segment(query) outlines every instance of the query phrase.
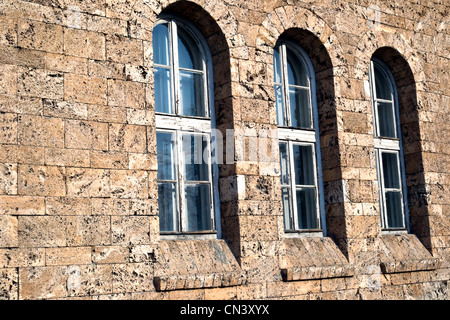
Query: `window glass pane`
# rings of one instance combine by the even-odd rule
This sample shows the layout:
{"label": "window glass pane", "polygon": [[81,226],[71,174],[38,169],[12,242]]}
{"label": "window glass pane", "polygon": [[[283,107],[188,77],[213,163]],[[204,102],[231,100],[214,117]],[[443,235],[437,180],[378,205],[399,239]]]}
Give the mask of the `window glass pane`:
{"label": "window glass pane", "polygon": [[180,101],[181,111],[182,115],[189,116],[195,116],[204,117],[206,116],[205,107],[204,91],[203,74],[199,74],[188,72],[180,72]]}
{"label": "window glass pane", "polygon": [[284,185],[288,185],[290,184],[289,177],[289,163],[287,145],[286,143],[280,143],[279,145],[280,159],[281,179],[281,184]]}
{"label": "window glass pane", "polygon": [[312,128],[311,114],[311,110],[309,100],[309,90],[305,89],[294,88],[290,87],[289,90],[290,107],[291,117],[291,126],[299,128]]}
{"label": "window glass pane", "polygon": [[171,99],[172,94],[171,87],[170,71],[169,69],[154,67],[155,85],[155,92],[154,90],[155,98],[155,111],[163,113],[173,113],[172,102],[172,97]]}
{"label": "window glass pane", "polygon": [[385,193],[386,208],[387,224],[388,222],[387,228],[403,228],[404,226],[403,222],[402,201],[402,197],[400,192],[396,191],[389,191]]}
{"label": "window glass pane", "polygon": [[153,45],[154,63],[164,65],[170,65],[169,34],[169,29],[167,24],[159,24],[154,27],[153,32]]}
{"label": "window glass pane", "polygon": [[277,117],[277,122],[279,126],[283,126],[286,125],[285,122],[285,118],[284,114],[283,103],[282,86],[276,85],[274,86],[275,90],[276,107]]}
{"label": "window glass pane", "polygon": [[309,86],[308,76],[307,69],[302,59],[299,58],[297,54],[296,54],[291,50],[287,47],[286,48],[287,60],[288,82],[290,85],[294,85]]}
{"label": "window glass pane", "polygon": [[185,188],[187,228],[187,231],[195,231],[210,230],[212,229],[211,222],[211,213],[210,184],[197,184],[195,185],[186,185]]}
{"label": "window glass pane", "polygon": [[313,149],[311,145],[303,146],[305,145],[293,145],[293,150],[295,181],[295,185],[315,185],[315,173],[314,168]]}
{"label": "window glass pane", "polygon": [[281,68],[280,55],[277,46],[277,48],[274,49],[274,57],[273,61],[274,65],[274,82],[280,84],[282,80],[281,79]]}
{"label": "window glass pane", "polygon": [[209,141],[207,140],[208,136],[204,135],[182,135],[182,141],[183,157],[185,169],[185,180],[190,181],[209,181],[209,162],[208,147]]}
{"label": "window glass pane", "polygon": [[400,180],[398,168],[398,159],[397,154],[383,152],[382,155],[383,176],[384,180],[384,188],[395,188],[400,189]]}
{"label": "window glass pane", "polygon": [[175,165],[175,160],[173,134],[164,132],[157,132],[157,155],[158,169],[157,180],[176,180]]}
{"label": "window glass pane", "polygon": [[374,65],[375,78],[376,96],[377,99],[384,99],[393,101],[392,100],[392,90],[389,79],[380,68],[376,65]]}
{"label": "window glass pane", "polygon": [[297,204],[297,209],[299,229],[317,229],[319,228],[317,212],[316,207],[316,192],[314,188],[302,188],[296,190]]}
{"label": "window glass pane", "polygon": [[179,26],[177,30],[178,34],[178,52],[179,66],[182,68],[186,68],[198,70],[203,70],[202,55],[196,42],[189,33],[182,29]]}
{"label": "window glass pane", "polygon": [[396,138],[396,128],[394,115],[393,108],[393,103],[387,103],[377,102],[378,119],[379,133],[380,137],[387,137]]}
{"label": "window glass pane", "polygon": [[283,208],[284,226],[285,230],[293,230],[294,228],[292,224],[292,221],[291,216],[292,218],[291,199],[290,188],[286,187],[281,188],[281,192]]}
{"label": "window glass pane", "polygon": [[160,227],[160,231],[178,231],[178,221],[177,208],[176,183],[158,183],[158,199],[159,213]]}

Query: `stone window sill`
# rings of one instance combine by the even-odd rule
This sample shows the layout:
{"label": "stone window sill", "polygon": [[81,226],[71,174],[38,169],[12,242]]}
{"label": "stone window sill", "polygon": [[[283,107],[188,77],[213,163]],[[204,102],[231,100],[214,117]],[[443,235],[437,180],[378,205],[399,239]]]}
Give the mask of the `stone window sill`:
{"label": "stone window sill", "polygon": [[236,286],[246,283],[246,273],[242,271],[236,259],[225,241],[221,239],[183,239],[176,240],[164,240],[159,243],[158,256],[155,266],[154,284],[157,291],[165,291]]}
{"label": "stone window sill", "polygon": [[244,272],[238,271],[233,272],[229,272],[209,274],[183,275],[159,276],[155,277],[155,287],[157,291],[163,291],[184,290],[188,289],[211,288],[228,287],[241,285],[245,283],[245,276]]}
{"label": "stone window sill", "polygon": [[380,257],[380,263],[381,271],[386,274],[419,271],[436,270],[440,265],[440,261],[438,258],[434,258],[426,248],[422,244],[418,238],[413,234],[405,234],[385,235],[387,234],[381,236],[380,248],[381,252]]}
{"label": "stone window sill", "polygon": [[286,254],[281,271],[283,281],[294,281],[331,278],[346,277],[350,277],[354,275],[354,266],[350,264],[335,243],[328,237],[311,237],[309,238],[285,238],[284,241]]}

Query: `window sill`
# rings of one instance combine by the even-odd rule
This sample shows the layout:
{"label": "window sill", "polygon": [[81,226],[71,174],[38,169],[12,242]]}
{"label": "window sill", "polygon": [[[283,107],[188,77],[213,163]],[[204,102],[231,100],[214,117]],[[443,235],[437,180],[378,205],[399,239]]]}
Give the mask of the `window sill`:
{"label": "window sill", "polygon": [[[246,274],[240,267],[231,250],[224,240],[219,239],[205,240],[199,240],[183,239],[177,238],[177,240],[170,240],[160,241],[158,251],[158,258],[155,264],[155,273],[154,282],[156,291],[167,291],[193,289],[227,287],[241,285],[246,283]],[[214,234],[207,234],[203,236],[217,236]]]}
{"label": "window sill", "polygon": [[183,233],[161,233],[160,235],[160,239],[164,241],[165,240],[212,240],[217,239],[217,232],[208,231],[208,232]]}
{"label": "window sill", "polygon": [[434,258],[414,234],[383,234],[381,238],[381,247],[380,266],[382,273],[386,274],[434,270],[440,267],[440,261],[438,258]]}
{"label": "window sill", "polygon": [[283,281],[294,281],[318,279],[346,277],[350,277],[354,275],[354,266],[350,264],[335,243],[329,237],[298,237],[294,238],[284,238],[286,254],[281,273]]}

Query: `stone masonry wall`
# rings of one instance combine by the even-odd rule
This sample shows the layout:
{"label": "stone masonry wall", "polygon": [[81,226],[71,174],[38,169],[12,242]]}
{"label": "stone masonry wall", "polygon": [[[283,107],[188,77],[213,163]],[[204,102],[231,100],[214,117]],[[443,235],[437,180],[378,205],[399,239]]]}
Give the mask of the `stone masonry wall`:
{"label": "stone masonry wall", "polygon": [[[347,0],[267,0],[202,0],[184,1],[162,0],[0,0],[0,299],[417,299],[449,299],[450,284],[450,165],[449,161],[450,47],[450,3],[446,0]],[[195,25],[205,38],[211,52],[214,77],[214,101],[218,129],[276,129],[272,57],[274,44],[281,35],[299,44],[309,56],[315,69],[326,218],[326,238],[284,238],[278,159],[266,163],[235,154],[234,163],[219,165],[219,182],[222,240],[170,240],[160,239],[156,179],[157,166],[153,85],[152,28],[160,13],[178,14]],[[387,235],[381,233],[370,96],[367,91],[369,63],[373,55],[383,60],[391,69],[398,86],[411,230],[411,234]],[[259,136],[246,135],[247,149]],[[269,148],[278,149],[276,141]]]}

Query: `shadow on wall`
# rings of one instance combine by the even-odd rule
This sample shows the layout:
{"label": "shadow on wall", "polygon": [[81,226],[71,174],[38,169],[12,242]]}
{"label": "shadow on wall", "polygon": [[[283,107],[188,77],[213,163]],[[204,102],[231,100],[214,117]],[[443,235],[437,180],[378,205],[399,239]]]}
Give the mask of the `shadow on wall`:
{"label": "shadow on wall", "polygon": [[432,251],[428,210],[429,199],[430,193],[427,189],[424,172],[419,121],[419,110],[421,107],[417,99],[416,84],[413,73],[404,57],[395,49],[388,47],[383,47],[376,50],[373,56],[383,61],[389,68],[393,76],[396,83],[398,96],[400,119],[404,156],[407,191],[407,195],[411,233],[416,234],[423,244],[430,252]]}

